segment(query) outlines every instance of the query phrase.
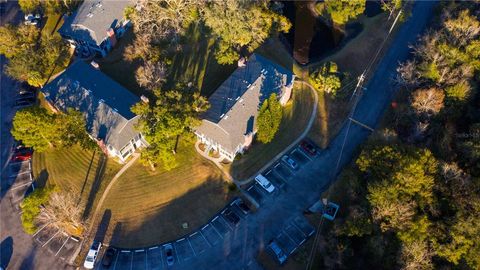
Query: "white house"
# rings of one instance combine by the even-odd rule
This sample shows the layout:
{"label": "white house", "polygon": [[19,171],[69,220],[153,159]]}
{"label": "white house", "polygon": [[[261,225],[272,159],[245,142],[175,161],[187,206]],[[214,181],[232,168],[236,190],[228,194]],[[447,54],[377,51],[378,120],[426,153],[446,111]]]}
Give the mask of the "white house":
{"label": "white house", "polygon": [[106,56],[116,43],[118,38],[120,38],[131,24],[129,20],[124,19],[124,11],[126,7],[135,5],[133,0],[84,0],[78,10],[70,16],[66,18],[64,23],[58,31],[60,35],[70,43],[75,49],[77,54],[82,57],[88,57],[93,56],[102,57]]}
{"label": "white house", "polygon": [[249,147],[252,142],[255,132],[256,120],[260,106],[272,93],[276,93],[282,105],[286,104],[290,98],[294,80],[295,77],[293,73],[282,67],[257,54],[253,54],[249,59],[235,70],[232,74],[212,95],[209,99],[210,108],[204,113],[202,123],[195,131],[197,138],[209,148],[217,151],[228,160],[232,161],[238,153],[243,153],[245,149]]}
{"label": "white house", "polygon": [[141,133],[135,130],[134,126],[138,120],[138,116],[131,112],[130,107],[141,100],[139,98],[101,72],[90,65],[82,61],[77,61],[66,69],[65,71],[48,84],[41,90],[46,99],[54,110],[66,111],[69,108],[73,108],[84,114],[86,120],[87,130],[92,138],[96,141],[105,153],[112,157],[117,157],[119,162],[123,162],[137,149],[148,145]]}

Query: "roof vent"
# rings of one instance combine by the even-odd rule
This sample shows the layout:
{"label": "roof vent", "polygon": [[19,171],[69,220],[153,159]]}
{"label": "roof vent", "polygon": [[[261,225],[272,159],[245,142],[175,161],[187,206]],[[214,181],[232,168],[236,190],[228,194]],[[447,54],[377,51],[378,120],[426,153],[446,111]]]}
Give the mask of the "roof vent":
{"label": "roof vent", "polygon": [[246,58],[242,57],[238,60],[237,66],[238,64],[238,67],[245,67],[247,62]]}
{"label": "roof vent", "polygon": [[94,61],[90,61],[92,62],[90,63],[94,68],[98,70],[100,68],[98,63]]}
{"label": "roof vent", "polygon": [[100,103],[104,103],[104,101],[105,100],[101,99],[97,102],[100,104]]}
{"label": "roof vent", "polygon": [[142,97],[140,97],[143,102],[145,103],[149,103],[149,100],[146,96],[142,95],[140,96]]}

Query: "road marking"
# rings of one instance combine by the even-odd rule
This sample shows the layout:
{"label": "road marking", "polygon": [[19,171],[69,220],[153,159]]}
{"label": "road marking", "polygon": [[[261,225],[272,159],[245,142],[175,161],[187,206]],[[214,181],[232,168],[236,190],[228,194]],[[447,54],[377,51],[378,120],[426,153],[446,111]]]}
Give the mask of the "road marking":
{"label": "road marking", "polygon": [[368,126],[367,125],[360,122],[350,117],[348,119],[354,123],[362,127],[371,131],[372,132],[374,132],[374,129]]}
{"label": "road marking", "polygon": [[138,249],[140,250],[135,250],[136,254],[138,252],[144,252],[146,250],[142,249]]}
{"label": "road marking", "polygon": [[67,238],[62,245],[55,255],[56,257],[60,252],[63,247],[64,247],[67,242],[68,242],[69,238]]}
{"label": "road marking", "polygon": [[178,262],[180,262],[179,257],[180,257],[176,249],[176,245],[172,244],[173,247],[175,251],[175,257],[176,257]]}
{"label": "road marking", "polygon": [[117,252],[115,261],[114,265],[114,269],[116,269],[116,267],[118,259],[120,253],[118,253]]}
{"label": "road marking", "polygon": [[160,248],[157,246],[153,247],[152,247],[147,250],[152,250]]}
{"label": "road marking", "polygon": [[208,245],[211,247],[211,245],[201,231],[200,230],[200,234]]}
{"label": "road marking", "polygon": [[216,228],[212,222],[211,225],[214,230],[218,235],[222,240],[223,238],[223,237]]}
{"label": "road marking", "polygon": [[192,245],[189,239],[190,238],[187,238],[187,242],[188,242],[194,254],[195,257],[196,255],[196,254],[195,250],[194,250]]}
{"label": "road marking", "polygon": [[27,183],[15,185],[10,188],[10,190],[14,190],[20,188],[31,184],[33,182],[29,182]]}
{"label": "road marking", "polygon": [[58,230],[49,240],[42,245],[42,247],[45,247],[59,232],[60,234],[60,230]]}

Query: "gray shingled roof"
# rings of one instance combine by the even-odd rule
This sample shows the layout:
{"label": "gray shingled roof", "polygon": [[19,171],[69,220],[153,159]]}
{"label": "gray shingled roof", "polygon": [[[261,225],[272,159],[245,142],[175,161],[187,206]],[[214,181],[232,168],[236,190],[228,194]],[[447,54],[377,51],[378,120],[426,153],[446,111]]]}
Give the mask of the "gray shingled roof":
{"label": "gray shingled roof", "polygon": [[41,90],[49,102],[50,102],[57,108],[64,111],[68,108],[73,108],[83,113],[86,119],[87,127],[90,134],[95,138],[103,139],[105,143],[111,145],[119,151],[130,140],[139,133],[133,128],[138,119],[136,115],[130,111],[131,106],[140,101],[139,98],[92,66],[82,61],[78,61],[69,67],[61,74]]}
{"label": "gray shingled roof", "polygon": [[239,145],[243,144],[245,140],[245,135],[253,132],[259,109],[264,100],[274,93],[280,96],[284,90],[284,86],[289,85],[295,77],[291,72],[280,66],[257,54],[253,54],[247,62],[246,66],[237,68],[232,74],[212,95],[209,99],[210,107],[204,114],[202,124],[195,130],[218,143],[227,151],[234,153]]}
{"label": "gray shingled roof", "polygon": [[100,45],[107,36],[107,30],[112,27],[113,28],[123,20],[124,10],[127,6],[133,5],[133,0],[84,0],[84,1],[75,13],[68,17],[60,29],[59,28],[59,33],[70,36],[73,38],[83,40],[95,44]]}

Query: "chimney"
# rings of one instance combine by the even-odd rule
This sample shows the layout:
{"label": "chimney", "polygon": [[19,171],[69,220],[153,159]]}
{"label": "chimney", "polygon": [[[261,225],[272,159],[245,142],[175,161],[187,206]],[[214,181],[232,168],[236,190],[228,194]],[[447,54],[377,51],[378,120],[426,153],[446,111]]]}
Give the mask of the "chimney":
{"label": "chimney", "polygon": [[114,47],[117,41],[116,38],[115,33],[113,29],[114,28],[109,28],[107,31],[107,35],[110,40],[111,46]]}
{"label": "chimney", "polygon": [[245,57],[241,57],[238,61],[237,65],[239,66],[237,67],[245,67],[246,65],[247,59]]}
{"label": "chimney", "polygon": [[94,61],[91,61],[91,64],[95,69],[99,70],[99,64]]}
{"label": "chimney", "polygon": [[146,96],[142,95],[140,96],[142,97],[140,97],[143,102],[148,104],[149,102],[149,100]]}

